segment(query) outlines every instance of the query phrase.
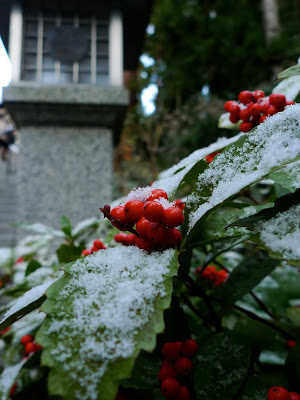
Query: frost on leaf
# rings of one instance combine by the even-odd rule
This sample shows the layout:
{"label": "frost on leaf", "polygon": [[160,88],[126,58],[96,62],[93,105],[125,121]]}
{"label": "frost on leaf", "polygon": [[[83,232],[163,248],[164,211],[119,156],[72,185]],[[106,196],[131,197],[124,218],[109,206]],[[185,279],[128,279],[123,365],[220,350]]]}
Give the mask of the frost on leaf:
{"label": "frost on leaf", "polygon": [[289,107],[284,111],[274,115],[261,124],[251,133],[243,137],[223,151],[209,167],[203,173],[199,175],[197,184],[195,189],[187,199],[187,208],[192,211],[187,229],[191,231],[199,219],[214,207],[220,204],[237,193],[242,189],[259,180],[271,172],[282,167],[290,162],[295,161],[300,154],[300,105],[294,105]]}
{"label": "frost on leaf", "polygon": [[161,252],[154,252],[150,254],[133,246],[126,247],[121,246],[104,250],[65,266],[65,275],[54,284],[47,292],[47,299],[42,309],[48,314],[37,336],[37,340],[43,347],[42,363],[50,367],[49,388],[51,394],[59,395],[66,399],[95,400],[111,400],[115,398],[120,380],[129,377],[136,358],[141,350],[151,351],[155,348],[156,334],[164,330],[163,310],[169,306],[172,286],[171,278],[177,271],[174,248]]}
{"label": "frost on leaf", "polygon": [[264,246],[266,248],[270,250],[276,258],[282,258],[296,263],[299,264],[300,260],[300,205],[296,205],[291,207],[286,211],[278,214],[273,218],[264,221],[260,221],[254,224],[254,232],[258,235]]}

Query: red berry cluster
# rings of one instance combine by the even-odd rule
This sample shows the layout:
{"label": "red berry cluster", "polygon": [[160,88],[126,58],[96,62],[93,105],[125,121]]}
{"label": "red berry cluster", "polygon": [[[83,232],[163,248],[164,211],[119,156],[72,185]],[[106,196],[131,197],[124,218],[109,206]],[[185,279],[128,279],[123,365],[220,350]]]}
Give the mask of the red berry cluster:
{"label": "red berry cluster", "polygon": [[228,101],[224,103],[224,110],[230,113],[229,119],[234,124],[242,121],[239,127],[240,131],[245,133],[251,131],[256,126],[263,122],[269,116],[276,114],[276,113],[284,110],[285,106],[296,103],[292,101],[287,101],[283,94],[273,93],[269,96],[265,96],[265,93],[261,90],[257,90],[253,92],[246,90],[240,92],[238,99],[240,101]]}
{"label": "red berry cluster", "polygon": [[214,283],[214,285],[218,286],[224,283],[226,280],[228,276],[228,272],[222,269],[223,270],[217,270],[215,266],[211,265],[209,265],[203,269],[201,268],[203,267],[198,267],[195,271],[195,275],[200,275],[201,277]]}
{"label": "red berry cluster", "polygon": [[93,244],[92,248],[88,249],[84,249],[81,254],[82,256],[86,256],[103,249],[106,249],[106,247],[100,239],[95,239],[93,243]]}
{"label": "red berry cluster", "polygon": [[36,352],[41,349],[43,347],[36,343],[34,343],[34,337],[31,335],[25,335],[21,337],[20,341],[23,346],[24,346],[25,351],[25,355],[27,356],[32,353]]}
{"label": "red berry cluster", "polygon": [[191,374],[193,367],[192,361],[189,359],[192,357],[198,352],[199,347],[196,341],[189,339],[182,342],[181,341],[175,342],[166,342],[163,346],[161,351],[164,358],[161,363],[161,367],[159,372],[158,377],[161,382],[161,391],[164,397],[168,399],[183,400],[190,400],[190,392],[186,387],[180,384],[179,379]]}
{"label": "red berry cluster", "polygon": [[300,395],[295,392],[289,392],[284,388],[280,386],[275,386],[268,390],[268,395],[267,399],[270,400],[300,400]]}
{"label": "red berry cluster", "polygon": [[116,206],[111,211],[108,205],[101,210],[106,217],[110,219],[111,223],[121,231],[135,232],[131,234],[126,234],[122,233],[115,236],[116,241],[128,246],[133,245],[145,250],[150,251],[175,247],[181,243],[181,234],[179,230],[175,228],[182,224],[184,220],[184,216],[182,211],[185,205],[181,200],[174,202],[169,202],[167,193],[161,189],[153,189],[148,197],[145,201],[134,199],[127,201],[124,206]]}
{"label": "red berry cluster", "polygon": [[291,339],[290,339],[286,341],[286,346],[290,348],[294,347],[295,345],[296,347],[296,341]]}

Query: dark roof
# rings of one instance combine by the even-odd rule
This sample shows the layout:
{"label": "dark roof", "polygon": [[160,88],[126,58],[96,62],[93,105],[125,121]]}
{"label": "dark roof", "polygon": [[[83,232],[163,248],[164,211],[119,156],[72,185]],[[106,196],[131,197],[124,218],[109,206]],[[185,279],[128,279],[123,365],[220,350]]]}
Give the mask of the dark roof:
{"label": "dark roof", "polygon": [[[97,13],[97,10],[103,10],[103,6],[108,9],[113,7],[121,9],[123,13],[124,25],[124,70],[135,70],[137,66],[139,57],[142,50],[145,34],[146,25],[148,25],[153,3],[153,0],[104,0],[96,2],[92,0],[24,0],[21,2],[26,5],[26,8],[31,9],[35,7],[40,7],[54,10],[58,8],[64,10],[78,10],[79,14],[92,12]],[[0,0],[0,35],[7,50],[8,48],[9,22],[9,11],[12,0]]]}

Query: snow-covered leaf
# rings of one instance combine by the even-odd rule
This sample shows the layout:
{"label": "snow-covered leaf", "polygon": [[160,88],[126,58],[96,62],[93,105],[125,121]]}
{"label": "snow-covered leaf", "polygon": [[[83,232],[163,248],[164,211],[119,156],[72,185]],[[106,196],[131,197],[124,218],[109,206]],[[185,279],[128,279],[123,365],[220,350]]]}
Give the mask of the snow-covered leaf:
{"label": "snow-covered leaf", "polygon": [[204,148],[196,150],[177,164],[166,170],[160,173],[157,181],[152,184],[151,188],[160,188],[164,190],[168,193],[170,199],[174,198],[176,192],[183,183],[194,183],[198,175],[193,170],[193,168],[197,168],[198,174],[204,170],[207,166],[207,162],[205,160],[205,156],[215,152],[220,151],[225,147],[241,138],[241,133],[235,136],[230,138],[220,138],[214,143]]}
{"label": "snow-covered leaf", "polygon": [[120,380],[129,378],[136,359],[141,350],[152,351],[155,347],[156,335],[164,330],[163,312],[170,304],[172,288],[171,277],[177,273],[176,251],[172,249],[161,252],[148,253],[133,246],[120,246],[97,252],[64,267],[65,275],[47,290],[47,299],[42,308],[47,315],[46,319],[37,335],[36,339],[43,347],[42,364],[51,367],[48,384],[50,393],[71,400],[113,400],[117,393]]}
{"label": "snow-covered leaf", "polygon": [[100,221],[100,219],[95,217],[91,217],[91,218],[86,219],[77,224],[72,231],[72,235],[74,238],[78,238],[81,235],[87,231],[91,230],[94,231],[98,228]]}
{"label": "snow-covered leaf", "polygon": [[10,391],[16,380],[23,366],[26,362],[28,360],[24,359],[17,364],[6,368],[3,370],[0,376],[0,400],[7,400],[9,397]]}
{"label": "snow-covered leaf", "polygon": [[299,64],[292,66],[281,72],[277,75],[275,79],[283,79],[291,77],[291,76],[300,75],[300,64]]}
{"label": "snow-covered leaf", "polygon": [[272,173],[268,175],[268,178],[272,179],[274,182],[291,191],[295,191],[296,189],[300,187],[300,161],[296,161],[287,165],[283,168]]}
{"label": "snow-covered leaf", "polygon": [[16,223],[15,226],[24,230],[39,234],[50,235],[54,237],[58,237],[63,238],[65,237],[65,234],[61,231],[48,226],[41,223]]}
{"label": "snow-covered leaf", "polygon": [[289,107],[284,111],[276,114],[268,119],[248,135],[243,136],[236,142],[227,147],[209,166],[203,173],[199,175],[197,183],[194,190],[188,197],[186,203],[186,213],[187,217],[184,224],[184,233],[189,233],[196,228],[198,222],[216,207],[220,206],[223,202],[239,192],[240,190],[261,179],[270,173],[283,167],[283,166],[300,158],[300,105],[294,105]]}
{"label": "snow-covered leaf", "polygon": [[221,115],[218,122],[218,127],[221,128],[232,129],[239,130],[239,123],[233,124],[229,119],[230,113],[227,112],[222,114]]}
{"label": "snow-covered leaf", "polygon": [[300,73],[299,76],[294,76],[288,77],[282,81],[272,89],[272,93],[279,93],[285,95],[286,99],[288,100],[292,100],[296,99],[300,91]]}
{"label": "snow-covered leaf", "polygon": [[17,319],[27,314],[31,311],[37,308],[42,304],[45,299],[45,292],[48,288],[56,280],[52,280],[41,285],[35,287],[31,289],[18,299],[15,302],[11,307],[4,315],[0,323],[0,330],[4,329]]}

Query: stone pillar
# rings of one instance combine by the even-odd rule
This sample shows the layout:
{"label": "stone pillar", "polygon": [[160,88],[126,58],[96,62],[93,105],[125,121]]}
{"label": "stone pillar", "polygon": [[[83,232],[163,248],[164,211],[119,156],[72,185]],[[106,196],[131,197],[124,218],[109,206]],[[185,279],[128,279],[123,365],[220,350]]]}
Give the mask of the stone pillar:
{"label": "stone pillar", "polygon": [[32,86],[23,82],[4,89],[4,102],[20,129],[21,149],[18,156],[17,175],[17,198],[18,204],[17,221],[30,223],[39,222],[57,227],[61,216],[65,215],[70,219],[73,225],[88,217],[100,215],[99,208],[112,200],[112,183],[113,143],[119,133],[128,101],[128,91],[122,88],[106,88],[83,86]]}

